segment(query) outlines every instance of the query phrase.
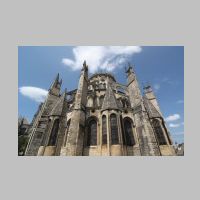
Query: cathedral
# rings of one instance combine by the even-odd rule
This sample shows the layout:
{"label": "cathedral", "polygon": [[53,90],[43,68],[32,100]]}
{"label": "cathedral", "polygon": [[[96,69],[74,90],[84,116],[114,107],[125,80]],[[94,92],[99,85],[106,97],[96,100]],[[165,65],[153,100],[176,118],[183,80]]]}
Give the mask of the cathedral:
{"label": "cathedral", "polygon": [[72,91],[65,91],[61,94],[61,81],[58,74],[51,86],[45,101],[39,107],[37,112],[34,117],[29,130],[30,138],[25,153],[26,156],[171,156],[175,155],[173,144],[170,134],[167,128],[156,98],[151,86],[145,86],[142,94],[133,67],[130,63],[126,70],[127,80],[126,86],[117,82],[114,76],[108,73],[96,73],[89,77],[88,74],[88,66],[84,60],[79,80],[78,88]]}

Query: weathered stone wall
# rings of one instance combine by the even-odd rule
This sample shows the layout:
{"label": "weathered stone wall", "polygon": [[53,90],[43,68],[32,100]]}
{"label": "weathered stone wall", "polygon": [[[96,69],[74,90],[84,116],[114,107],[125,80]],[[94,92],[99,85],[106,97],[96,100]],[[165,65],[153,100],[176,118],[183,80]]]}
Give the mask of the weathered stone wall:
{"label": "weathered stone wall", "polygon": [[[105,74],[97,74],[88,80],[87,70],[87,66],[85,65],[82,70],[77,91],[72,92],[75,98],[71,99],[69,103],[66,102],[62,103],[62,97],[58,95],[49,94],[46,101],[39,111],[32,129],[32,135],[26,155],[51,156],[59,155],[66,156],[149,156],[174,155],[173,149],[170,144],[159,146],[156,139],[154,131],[151,124],[147,109],[146,109],[135,74],[132,69],[128,71],[128,82],[127,87],[116,82],[115,78],[111,75]],[[97,119],[97,146],[86,146],[86,140],[88,132],[87,123],[92,118]],[[132,130],[135,142],[132,146],[126,146],[123,140],[124,136],[124,119],[126,118],[130,119],[132,123]],[[110,115],[114,113],[117,117],[117,121],[119,144],[112,145],[111,140]],[[55,146],[48,146],[48,143],[54,121],[57,117],[60,121],[56,144]],[[102,116],[106,115],[107,140],[107,144],[102,144]],[[151,100],[156,109],[160,112],[158,104],[156,100]],[[51,92],[58,94],[59,87],[55,89],[51,89]],[[155,96],[150,94],[147,98],[152,98]],[[69,126],[67,125],[70,120]]]}

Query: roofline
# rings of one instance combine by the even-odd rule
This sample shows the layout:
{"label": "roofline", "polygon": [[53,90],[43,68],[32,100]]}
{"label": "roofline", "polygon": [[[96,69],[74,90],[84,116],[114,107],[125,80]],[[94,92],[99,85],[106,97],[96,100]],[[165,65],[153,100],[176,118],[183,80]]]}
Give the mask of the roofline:
{"label": "roofline", "polygon": [[112,74],[108,73],[96,73],[92,75],[89,79],[90,80],[95,77],[98,76],[108,76],[114,80],[116,83],[116,80],[114,76]]}

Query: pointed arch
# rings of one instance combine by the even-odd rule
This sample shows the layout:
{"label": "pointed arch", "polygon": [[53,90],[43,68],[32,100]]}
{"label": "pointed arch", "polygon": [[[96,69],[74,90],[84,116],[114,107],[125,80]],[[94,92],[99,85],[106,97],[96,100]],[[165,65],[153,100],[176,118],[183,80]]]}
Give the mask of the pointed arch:
{"label": "pointed arch", "polygon": [[117,118],[116,114],[111,114],[110,117],[110,123],[111,137],[111,143],[114,144],[119,144],[118,128],[117,119]]}
{"label": "pointed arch", "polygon": [[101,107],[102,107],[104,98],[104,96],[100,96],[99,100],[100,106]]}
{"label": "pointed arch", "polygon": [[98,106],[99,98],[100,97],[96,96],[94,98],[94,107],[97,108],[98,108],[99,104]]}
{"label": "pointed arch", "polygon": [[107,144],[107,119],[106,115],[103,115],[102,118],[102,144]]}
{"label": "pointed arch", "polygon": [[135,145],[135,140],[133,130],[133,124],[132,120],[128,117],[126,117],[126,119],[125,117],[123,121],[124,123],[124,129],[125,139],[125,143],[127,146],[131,146]]}
{"label": "pointed arch", "polygon": [[89,120],[88,126],[87,129],[88,127],[87,142],[87,146],[93,146],[97,145],[97,120],[95,118],[91,118],[93,119]]}
{"label": "pointed arch", "polygon": [[55,119],[52,130],[51,129],[51,134],[49,139],[48,146],[55,146],[56,144],[57,137],[59,128],[59,119]]}

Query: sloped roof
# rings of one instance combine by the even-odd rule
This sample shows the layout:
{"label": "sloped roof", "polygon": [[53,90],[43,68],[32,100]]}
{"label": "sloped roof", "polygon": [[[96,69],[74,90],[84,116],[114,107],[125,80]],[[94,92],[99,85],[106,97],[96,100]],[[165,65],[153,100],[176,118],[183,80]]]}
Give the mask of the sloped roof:
{"label": "sloped roof", "polygon": [[103,100],[102,108],[103,110],[112,109],[118,109],[118,106],[116,98],[114,93],[110,85],[111,84],[108,84],[107,89],[105,95],[104,102]]}
{"label": "sloped roof", "polygon": [[106,76],[107,78],[107,76],[111,78],[116,82],[116,80],[114,76],[112,74],[108,73],[96,73],[94,74],[89,78],[90,80],[94,78],[94,77],[101,76]]}

